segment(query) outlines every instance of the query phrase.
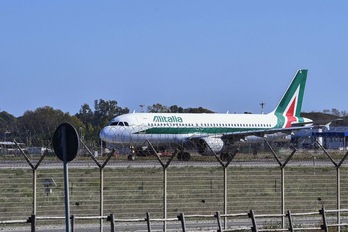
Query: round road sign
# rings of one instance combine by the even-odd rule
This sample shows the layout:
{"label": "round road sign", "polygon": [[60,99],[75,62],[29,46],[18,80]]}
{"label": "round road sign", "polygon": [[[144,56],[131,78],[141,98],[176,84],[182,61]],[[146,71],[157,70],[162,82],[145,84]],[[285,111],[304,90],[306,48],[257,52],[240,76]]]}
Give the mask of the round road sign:
{"label": "round road sign", "polygon": [[66,154],[66,161],[69,162],[73,160],[76,156],[78,151],[79,145],[79,138],[76,130],[71,124],[67,123],[62,123],[64,124],[59,125],[55,131],[53,137],[53,145],[55,153],[59,159],[63,161],[64,163],[64,151]]}

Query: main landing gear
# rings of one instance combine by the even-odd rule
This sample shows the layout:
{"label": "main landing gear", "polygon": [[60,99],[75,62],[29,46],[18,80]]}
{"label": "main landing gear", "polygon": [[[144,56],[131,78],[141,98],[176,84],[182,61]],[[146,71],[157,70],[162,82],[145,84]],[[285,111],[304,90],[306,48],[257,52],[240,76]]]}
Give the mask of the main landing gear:
{"label": "main landing gear", "polygon": [[[156,153],[160,156],[171,156],[172,153],[171,152],[167,152],[165,148],[161,147],[154,149],[153,147],[149,146],[144,149],[132,146],[130,148],[130,153],[127,157],[129,161],[133,161],[137,158],[135,157],[138,156],[144,157],[149,156],[156,155]],[[180,161],[189,161],[191,158],[191,156],[189,152],[182,150],[180,151],[179,151],[177,155],[177,159]]]}
{"label": "main landing gear", "polygon": [[128,158],[129,161],[134,161],[136,157],[136,155],[134,154],[129,154],[127,158]]}
{"label": "main landing gear", "polygon": [[147,157],[145,156],[150,156],[155,154],[155,151],[153,151],[147,147],[146,148],[142,147],[138,148],[140,147],[131,146],[130,149],[130,153],[127,158],[128,158],[129,161],[134,161],[136,158],[136,156]]}

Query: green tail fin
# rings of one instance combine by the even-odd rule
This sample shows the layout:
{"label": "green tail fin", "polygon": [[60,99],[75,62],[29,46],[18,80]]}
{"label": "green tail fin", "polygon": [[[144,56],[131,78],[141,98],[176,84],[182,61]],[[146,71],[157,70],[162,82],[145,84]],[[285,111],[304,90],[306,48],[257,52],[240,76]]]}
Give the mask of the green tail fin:
{"label": "green tail fin", "polygon": [[306,83],[307,75],[308,70],[298,70],[295,76],[287,90],[281,99],[279,103],[275,109],[272,113],[278,116],[284,117],[286,125],[283,126],[289,127],[291,122],[296,121],[301,121],[300,114],[301,112],[304,93]]}

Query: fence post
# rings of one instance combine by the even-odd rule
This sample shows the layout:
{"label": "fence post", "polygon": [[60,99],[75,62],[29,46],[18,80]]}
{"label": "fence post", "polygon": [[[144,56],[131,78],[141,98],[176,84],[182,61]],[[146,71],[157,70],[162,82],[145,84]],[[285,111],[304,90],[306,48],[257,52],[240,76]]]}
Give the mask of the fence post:
{"label": "fence post", "polygon": [[17,143],[15,139],[14,142],[19,150],[31,168],[33,172],[33,209],[33,215],[36,215],[37,197],[37,173],[36,171],[46,155],[47,155],[47,152],[46,152],[41,156],[39,160],[36,164],[34,167],[34,165],[30,160],[18,143]]}
{"label": "fence post", "polygon": [[[294,232],[294,230],[292,218],[290,210],[288,210],[287,217],[288,215],[289,223],[289,230],[292,232]],[[284,230],[284,227],[283,228]]]}
{"label": "fence post", "polygon": [[163,220],[164,218],[163,225],[163,231],[166,232],[167,230],[167,188],[168,184],[167,179],[167,169],[174,158],[178,154],[179,150],[177,148],[175,151],[171,156],[167,162],[165,163],[162,161],[158,153],[152,144],[148,139],[147,142],[150,147],[153,151],[154,152],[157,159],[161,165],[163,169]]}
{"label": "fence post", "polygon": [[251,210],[250,211],[248,214],[249,217],[251,218],[253,227],[252,226],[252,231],[254,232],[258,232],[257,225],[255,217],[254,212],[255,211]]}
{"label": "fence post", "polygon": [[[291,153],[283,163],[281,161],[278,157],[276,153],[272,147],[269,143],[266,137],[264,140],[266,144],[271,151],[275,159],[279,165],[281,169],[281,214],[284,215],[285,215],[285,168],[287,164],[291,159],[293,156],[297,151],[297,150],[295,147],[291,146],[293,150]],[[284,230],[285,226],[285,218],[283,215],[282,220],[282,227]]]}
{"label": "fence post", "polygon": [[222,232],[221,220],[220,213],[221,212],[216,212],[215,217],[217,218],[218,228],[217,232]]}
{"label": "fence post", "polygon": [[[283,166],[281,166],[281,214],[285,215],[285,167]],[[285,226],[285,219],[283,215],[282,220],[282,227],[284,230]]]}
{"label": "fence post", "polygon": [[186,224],[184,216],[184,213],[180,213],[180,215],[178,215],[178,219],[181,221],[182,229],[183,232],[186,232]]}
{"label": "fence post", "polygon": [[[336,215],[337,219],[337,224],[341,224],[341,216],[340,212],[341,206],[341,179],[340,170],[340,166],[339,164],[336,168],[336,192],[337,210],[338,210]],[[340,226],[338,226],[337,231],[340,232]]]}
{"label": "fence post", "polygon": [[71,232],[72,232],[76,231],[74,230],[75,226],[75,216],[73,215],[72,214],[70,218],[71,222]]}
{"label": "fence post", "polygon": [[322,229],[326,232],[328,232],[328,228],[327,223],[325,209],[323,205],[321,210],[319,210],[320,215],[321,214],[322,214],[323,224],[321,227],[321,229]]}
{"label": "fence post", "polygon": [[148,232],[151,232],[151,224],[150,217],[150,213],[147,212],[146,215],[146,220],[147,224]]}
{"label": "fence post", "polygon": [[110,214],[107,218],[107,221],[110,221],[110,226],[111,226],[110,230],[111,232],[115,232],[115,221],[114,214]]}
{"label": "fence post", "polygon": [[[341,207],[341,181],[340,168],[343,163],[347,158],[348,156],[348,152],[346,152],[346,153],[339,163],[336,168],[337,170],[337,211],[338,209],[337,216],[337,224],[341,224],[341,215],[340,211]],[[337,231],[340,232],[341,226],[338,226]]]}
{"label": "fence post", "polygon": [[36,215],[32,214],[34,215],[30,215],[32,216],[28,218],[27,222],[30,223],[31,223],[31,232],[35,232],[36,228]]}
{"label": "fence post", "polygon": [[167,215],[167,199],[168,189],[167,170],[166,168],[163,168],[163,216],[164,220],[163,225],[163,231],[166,232],[167,228],[167,221],[166,223]]}
{"label": "fence post", "polygon": [[[80,139],[80,142],[88,152],[90,156],[94,161],[99,168],[100,172],[100,184],[99,188],[100,200],[100,206],[99,212],[100,210],[100,216],[102,217],[104,213],[104,171],[103,171],[105,167],[111,158],[115,151],[115,149],[112,150],[108,155],[106,159],[102,165],[94,156],[90,150],[87,146],[83,141],[84,140]],[[100,232],[103,232],[103,220],[101,217],[100,222]]]}
{"label": "fence post", "polygon": [[[103,216],[104,212],[104,169],[102,168],[99,169],[100,173],[100,177],[99,175],[100,180],[100,184],[99,188],[100,192],[99,191],[100,197],[100,203],[99,201],[100,212],[99,212],[101,217]],[[103,232],[103,219],[101,218],[99,222],[100,232]]]}
{"label": "fence post", "polygon": [[[227,160],[227,161],[225,164],[218,155],[208,146],[208,147],[212,153],[213,153],[217,160],[223,168],[224,174],[224,212],[225,216],[227,214],[228,200],[227,194],[228,190],[227,191],[228,186],[227,179],[227,169],[229,165],[232,161],[236,155],[239,151],[239,149],[237,149],[232,153],[228,153]],[[226,229],[228,225],[227,224],[227,217],[224,217],[224,229]]]}
{"label": "fence post", "polygon": [[37,207],[37,173],[36,169],[32,169],[33,175],[33,215],[36,215]]}

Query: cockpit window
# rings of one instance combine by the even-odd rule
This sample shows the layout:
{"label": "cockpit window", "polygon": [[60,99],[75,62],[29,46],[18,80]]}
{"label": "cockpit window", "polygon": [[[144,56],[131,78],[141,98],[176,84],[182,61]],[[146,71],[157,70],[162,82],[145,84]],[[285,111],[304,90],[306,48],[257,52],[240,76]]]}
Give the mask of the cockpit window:
{"label": "cockpit window", "polygon": [[127,122],[120,122],[116,121],[118,122],[112,122],[111,121],[110,126],[129,126],[129,123]]}

